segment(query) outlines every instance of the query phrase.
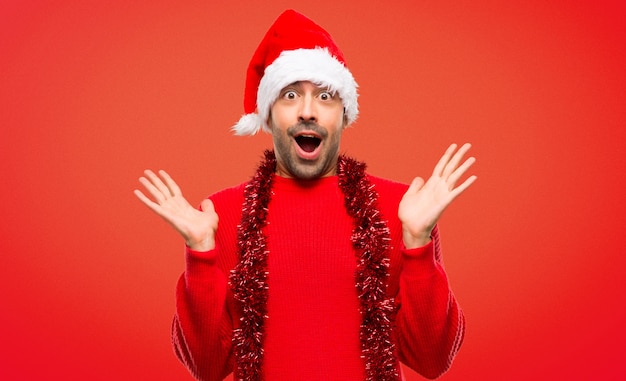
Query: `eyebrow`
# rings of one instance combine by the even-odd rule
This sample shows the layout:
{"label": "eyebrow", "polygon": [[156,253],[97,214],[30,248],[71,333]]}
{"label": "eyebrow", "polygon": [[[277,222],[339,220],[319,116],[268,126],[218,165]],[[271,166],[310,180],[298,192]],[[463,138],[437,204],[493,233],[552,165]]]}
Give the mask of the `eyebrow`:
{"label": "eyebrow", "polygon": [[334,91],[328,86],[319,85],[314,82],[301,80],[302,81],[296,81],[287,85],[281,89],[281,93],[287,89],[292,88],[300,88],[304,82],[309,82],[313,84],[317,89],[323,91],[327,91],[333,94],[337,94],[337,91]]}

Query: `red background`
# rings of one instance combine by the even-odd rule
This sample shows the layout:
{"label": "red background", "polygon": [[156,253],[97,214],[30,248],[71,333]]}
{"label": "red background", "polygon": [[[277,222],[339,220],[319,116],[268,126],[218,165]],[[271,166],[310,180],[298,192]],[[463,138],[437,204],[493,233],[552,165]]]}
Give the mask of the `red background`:
{"label": "red background", "polygon": [[[427,176],[449,142],[473,142],[478,182],[447,211],[441,222],[447,271],[469,321],[466,341],[450,372],[441,380],[626,380],[626,301],[623,293],[626,204],[624,200],[626,103],[626,12],[622,1],[453,1],[349,1],[319,0],[314,2],[32,1],[13,1],[0,4],[0,175],[0,295],[3,307],[0,316],[0,380],[154,380],[191,379],[172,353],[168,331],[174,309],[174,285],[183,268],[182,242],[173,231],[137,201],[132,193],[144,168],[167,169],[180,183],[190,201],[197,204],[207,194],[247,179],[270,140],[265,133],[248,139],[231,136],[228,128],[241,116],[245,66],[265,30],[283,9],[294,6],[333,33],[360,85],[361,117],[344,135],[342,150],[369,163],[371,173],[407,182],[416,175]],[[407,380],[421,379],[410,371]]]}

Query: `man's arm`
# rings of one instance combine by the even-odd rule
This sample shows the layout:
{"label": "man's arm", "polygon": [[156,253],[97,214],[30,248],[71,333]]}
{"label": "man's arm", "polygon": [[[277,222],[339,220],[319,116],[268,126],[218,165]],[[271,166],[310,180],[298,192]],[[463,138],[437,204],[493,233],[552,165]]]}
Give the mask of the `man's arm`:
{"label": "man's arm", "polygon": [[232,330],[232,321],[226,295],[228,291],[227,279],[217,264],[219,249],[215,240],[219,218],[210,199],[203,200],[200,211],[191,206],[183,196],[181,190],[172,178],[165,171],[159,171],[158,175],[147,169],[139,180],[151,198],[139,190],[133,191],[139,200],[173,227],[185,239],[186,268],[177,285],[176,300],[176,312],[172,328],[172,337],[175,353],[181,361],[198,380],[220,381],[232,371],[233,363],[231,354]]}
{"label": "man's arm", "polygon": [[227,298],[228,286],[226,277],[216,264],[219,249],[206,252],[191,251],[187,246],[186,251],[186,270],[179,280],[176,291],[176,314],[174,318],[172,329],[172,339],[176,355],[180,360],[198,380],[209,381],[216,381],[221,380],[233,371],[232,343],[233,319],[231,315],[232,309],[227,304]]}
{"label": "man's arm", "polygon": [[436,378],[448,369],[463,340],[465,325],[464,316],[450,288],[443,266],[437,223],[446,208],[476,180],[476,176],[471,176],[457,186],[460,179],[476,160],[471,157],[462,162],[464,156],[471,146],[465,143],[457,152],[457,146],[453,144],[446,151],[437,164],[431,176],[426,182],[420,176],[414,179],[400,202],[398,213],[402,226],[403,242],[405,246],[403,253],[403,264],[398,297],[397,338],[401,360],[425,377]]}
{"label": "man's arm", "polygon": [[403,268],[400,278],[399,292],[397,298],[398,314],[396,318],[396,336],[401,361],[425,377],[434,379],[448,370],[463,341],[465,326],[464,316],[449,286],[448,279],[443,267],[438,228],[434,227],[429,244],[419,248],[402,250]]}

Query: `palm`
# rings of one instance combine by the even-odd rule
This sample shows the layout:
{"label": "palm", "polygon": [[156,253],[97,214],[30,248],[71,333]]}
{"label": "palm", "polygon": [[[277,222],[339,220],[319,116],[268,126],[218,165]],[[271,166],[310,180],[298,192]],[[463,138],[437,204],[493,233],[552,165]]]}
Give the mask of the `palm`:
{"label": "palm", "polygon": [[195,208],[184,198],[180,189],[167,173],[163,171],[159,172],[160,178],[151,171],[147,170],[144,177],[139,180],[154,200],[150,199],[137,189],[134,193],[143,203],[160,216],[182,235],[189,247],[193,249],[205,251],[214,248],[214,236],[218,222],[218,217],[210,200],[203,201],[201,211]]}
{"label": "palm", "polygon": [[421,245],[428,241],[433,228],[446,208],[464,191],[475,181],[476,176],[471,176],[458,186],[455,185],[475,161],[472,156],[461,164],[461,160],[471,146],[467,143],[455,153],[456,145],[451,145],[446,151],[436,166],[431,177],[426,182],[420,177],[415,178],[400,202],[398,216],[402,223],[404,240],[407,247],[413,247]]}

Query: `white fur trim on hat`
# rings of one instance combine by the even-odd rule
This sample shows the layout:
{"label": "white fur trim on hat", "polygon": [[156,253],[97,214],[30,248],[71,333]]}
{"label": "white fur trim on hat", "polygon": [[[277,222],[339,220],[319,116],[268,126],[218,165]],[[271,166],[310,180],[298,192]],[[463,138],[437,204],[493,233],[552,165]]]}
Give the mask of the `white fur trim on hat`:
{"label": "white fur trim on hat", "polygon": [[241,136],[248,135],[255,135],[261,128],[264,123],[258,114],[254,113],[244,114],[239,120],[232,128],[233,132],[237,135]]}
{"label": "white fur trim on hat", "polygon": [[238,123],[232,127],[236,135],[254,135],[261,129],[266,132],[270,132],[267,122],[271,107],[278,97],[282,88],[299,81],[309,81],[321,86],[327,86],[330,91],[337,92],[342,100],[348,125],[354,122],[358,116],[357,90],[358,86],[351,73],[343,64],[330,54],[326,48],[316,48],[314,49],[299,49],[282,52],[279,57],[266,68],[257,92],[257,108],[256,113],[252,113],[242,116]]}

